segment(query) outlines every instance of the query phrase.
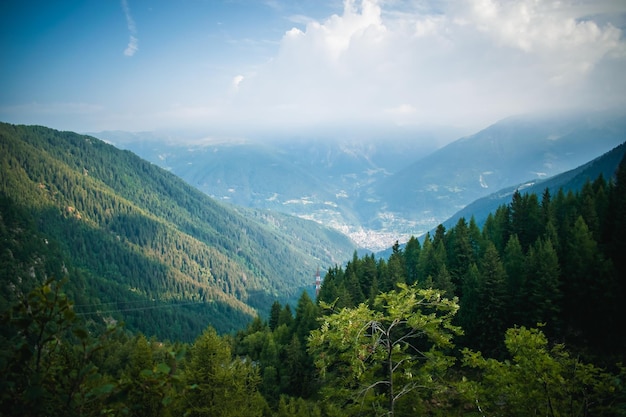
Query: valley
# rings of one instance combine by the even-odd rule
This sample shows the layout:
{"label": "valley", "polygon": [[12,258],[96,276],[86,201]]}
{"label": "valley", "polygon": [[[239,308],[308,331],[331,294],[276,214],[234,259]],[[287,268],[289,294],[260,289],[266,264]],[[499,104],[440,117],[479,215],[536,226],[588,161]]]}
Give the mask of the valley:
{"label": "valley", "polygon": [[588,112],[517,116],[502,120],[472,135],[466,136],[439,147],[442,138],[433,132],[400,136],[370,136],[329,139],[311,138],[219,141],[214,139],[190,139],[183,135],[159,133],[99,132],[94,135],[122,149],[129,149],[148,161],[168,170],[211,197],[239,206],[271,210],[297,216],[328,226],[350,237],[359,247],[375,252],[390,248],[395,241],[406,242],[411,235],[419,236],[432,229],[472,202],[508,186],[545,179],[574,168],[606,152],[623,142],[626,129],[626,116],[620,113]]}

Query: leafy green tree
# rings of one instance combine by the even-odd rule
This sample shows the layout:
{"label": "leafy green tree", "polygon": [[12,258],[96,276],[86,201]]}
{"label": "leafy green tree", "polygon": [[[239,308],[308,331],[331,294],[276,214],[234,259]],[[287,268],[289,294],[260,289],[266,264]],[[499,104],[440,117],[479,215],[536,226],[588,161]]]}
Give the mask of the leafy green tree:
{"label": "leafy green tree", "polygon": [[[103,345],[101,340],[91,338],[73,310],[73,305],[61,290],[62,283],[49,278],[43,285],[38,286],[8,309],[1,312],[0,343],[0,410],[8,415],[38,416],[94,415],[104,406],[115,386],[104,378],[98,371],[93,359]],[[102,338],[107,338],[108,332],[103,332]]]}
{"label": "leafy green tree", "polygon": [[561,344],[550,348],[546,336],[538,329],[529,329],[522,327],[506,330],[505,344],[511,359],[503,361],[492,359],[485,359],[482,354],[465,349],[463,363],[480,371],[478,381],[461,383],[461,391],[475,406],[480,415],[501,416],[539,416],[558,417],[609,416],[621,415],[626,409],[626,403],[624,399],[624,372],[617,376],[570,356]]}
{"label": "leafy green tree", "polygon": [[[163,347],[163,343],[147,340],[142,334],[135,339],[127,368],[118,382],[117,393],[118,402],[111,408],[120,414],[140,417],[145,415],[156,416],[172,416],[172,403],[182,389],[182,382],[177,371],[185,352],[184,349],[168,349]],[[157,353],[158,348],[166,351],[161,359]]]}
{"label": "leafy green tree", "polygon": [[377,415],[383,412],[392,417],[398,408],[409,410],[424,405],[423,398],[428,398],[442,387],[444,374],[454,362],[454,358],[445,353],[452,347],[452,338],[461,333],[460,329],[452,324],[452,319],[458,308],[456,300],[443,299],[437,290],[426,290],[400,283],[397,290],[380,294],[371,308],[364,303],[353,309],[344,308],[340,311],[324,317],[321,328],[312,332],[309,341],[309,348],[325,384],[322,392],[325,398],[338,404],[347,415]]}

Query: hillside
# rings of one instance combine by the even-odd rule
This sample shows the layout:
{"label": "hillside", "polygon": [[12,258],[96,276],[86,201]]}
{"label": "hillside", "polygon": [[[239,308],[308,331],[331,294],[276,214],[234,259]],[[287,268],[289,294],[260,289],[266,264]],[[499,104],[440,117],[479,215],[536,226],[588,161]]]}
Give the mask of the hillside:
{"label": "hillside", "polygon": [[465,207],[443,223],[446,228],[454,226],[461,217],[468,219],[473,216],[479,226],[483,224],[489,214],[494,213],[499,206],[509,204],[515,191],[518,190],[524,193],[535,194],[540,196],[547,188],[553,196],[560,189],[576,192],[581,190],[587,181],[593,181],[601,175],[604,179],[609,180],[613,178],[621,161],[626,154],[626,142],[605,154],[579,167],[543,180],[532,180],[504,188],[488,196],[478,199]]}
{"label": "hillside", "polygon": [[585,114],[519,116],[505,119],[473,135],[458,140],[417,161],[376,185],[370,198],[362,202],[363,211],[370,210],[365,215],[370,219],[372,228],[380,227],[381,219],[392,219],[400,227],[404,224],[413,225],[414,234],[418,235],[436,226],[473,201],[510,185],[548,178],[581,165],[601,155],[623,142],[626,134],[626,115],[611,113],[583,113]]}
{"label": "hillside", "polygon": [[[41,127],[0,124],[0,164],[2,175],[0,193],[4,199],[2,221],[9,219],[4,210],[27,214],[17,216],[18,222],[34,226],[28,235],[36,234],[58,248],[60,270],[70,275],[69,292],[77,294],[76,300],[78,313],[91,317],[111,316],[125,321],[130,328],[164,338],[190,340],[209,324],[223,332],[239,328],[260,311],[266,314],[273,300],[294,301],[305,288],[311,290],[315,270],[350,258],[356,246],[343,235],[312,222],[259,210],[236,209],[212,199],[173,175],[127,151],[122,151],[95,138]],[[3,224],[13,240],[27,239],[24,228],[15,224]],[[21,266],[21,276],[37,262],[35,257]],[[12,297],[8,288],[6,281],[2,288],[4,298]],[[3,246],[2,253],[11,253]]]}

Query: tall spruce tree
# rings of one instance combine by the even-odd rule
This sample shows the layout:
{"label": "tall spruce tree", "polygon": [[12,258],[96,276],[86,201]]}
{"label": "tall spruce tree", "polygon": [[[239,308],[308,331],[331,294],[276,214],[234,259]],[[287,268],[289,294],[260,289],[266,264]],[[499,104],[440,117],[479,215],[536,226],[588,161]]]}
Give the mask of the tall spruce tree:
{"label": "tall spruce tree", "polygon": [[534,326],[541,322],[546,324],[546,332],[550,336],[555,335],[559,325],[560,305],[562,296],[560,286],[560,268],[557,254],[550,240],[538,239],[530,249],[527,258],[525,287],[523,292],[526,296],[525,315],[522,325]]}
{"label": "tall spruce tree", "polygon": [[490,355],[500,355],[503,351],[502,336],[510,321],[508,308],[509,304],[509,299],[506,284],[506,272],[498,254],[497,250],[493,244],[488,244],[484,255],[480,263],[479,269],[480,273],[477,291],[478,300],[476,317],[478,329],[478,337],[474,342],[478,349]]}

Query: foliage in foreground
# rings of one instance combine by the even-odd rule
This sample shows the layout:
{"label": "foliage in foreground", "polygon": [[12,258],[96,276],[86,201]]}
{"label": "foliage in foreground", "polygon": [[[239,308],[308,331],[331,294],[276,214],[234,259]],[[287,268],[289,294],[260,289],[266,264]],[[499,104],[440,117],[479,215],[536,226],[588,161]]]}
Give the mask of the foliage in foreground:
{"label": "foliage in foreground", "polygon": [[608,415],[626,415],[626,406],[622,384],[626,375],[623,368],[619,378],[591,364],[584,363],[577,358],[571,357],[562,344],[558,344],[550,347],[545,334],[538,328],[529,329],[522,327],[508,329],[506,333],[505,344],[510,356],[509,360],[500,361],[483,357],[481,353],[465,349],[463,361],[466,366],[479,370],[478,378],[471,382],[464,380],[460,386],[465,397],[474,402],[480,414],[492,416],[563,416],[574,417]]}
{"label": "foliage in foreground", "polygon": [[[269,365],[237,353],[237,347],[242,341],[248,350],[262,334],[288,335],[312,304],[302,301],[300,311],[288,326],[286,313],[270,334],[268,323],[256,321],[242,339],[219,335],[210,327],[190,345],[164,343],[139,335],[131,336],[114,327],[104,329],[86,325],[72,312],[72,304],[61,291],[57,281],[49,280],[2,313],[0,372],[0,415],[49,416],[298,416],[302,417],[450,415],[517,416],[610,416],[626,414],[625,372],[612,373],[571,356],[562,345],[551,346],[541,329],[514,328],[507,330],[505,341],[509,356],[502,360],[486,358],[479,352],[463,348],[461,364],[455,360],[461,353],[453,348],[453,339],[461,330],[451,322],[458,308],[456,301],[442,298],[438,291],[402,285],[396,290],[378,296],[374,305],[345,308],[321,317],[321,327],[310,332],[308,345],[321,379],[314,385],[320,389],[303,393],[269,395],[273,381],[267,376],[273,372],[292,382],[298,358],[306,364],[302,351],[293,351],[299,344],[295,331],[284,353],[287,360]],[[266,357],[277,351],[266,338],[261,350]]]}
{"label": "foliage in foreground", "polygon": [[461,333],[460,328],[451,324],[452,319],[458,308],[456,301],[442,298],[439,291],[419,289],[400,284],[398,290],[379,295],[371,308],[364,303],[353,309],[345,308],[323,319],[321,328],[312,332],[309,341],[309,347],[321,376],[325,381],[322,391],[323,398],[343,405],[344,415],[362,415],[365,410],[393,415],[396,409],[403,406],[411,410],[424,399],[428,398],[445,387],[446,371],[454,364],[454,358],[446,353],[453,349],[452,337]]}

